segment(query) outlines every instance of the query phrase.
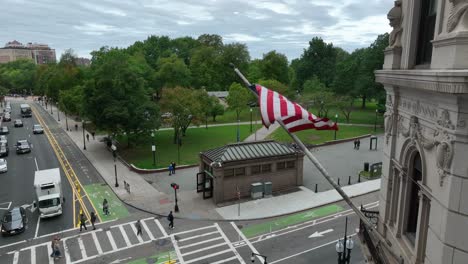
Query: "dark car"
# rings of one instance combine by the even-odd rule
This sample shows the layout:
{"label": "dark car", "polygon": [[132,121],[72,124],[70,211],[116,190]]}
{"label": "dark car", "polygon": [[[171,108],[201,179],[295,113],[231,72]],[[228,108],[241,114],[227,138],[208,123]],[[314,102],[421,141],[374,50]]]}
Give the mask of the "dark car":
{"label": "dark car", "polygon": [[18,140],[16,146],[16,153],[19,154],[23,153],[27,153],[31,152],[31,147],[29,141],[25,140]]}
{"label": "dark car", "polygon": [[2,235],[12,235],[20,233],[24,231],[26,227],[27,221],[26,213],[24,208],[20,207],[15,207],[4,214],[2,221],[1,230]]}
{"label": "dark car", "polygon": [[23,123],[21,119],[16,119],[14,122],[14,127],[23,127]]}
{"label": "dark car", "polygon": [[40,124],[36,124],[34,125],[33,126],[33,134],[43,134],[44,132],[43,128]]}
{"label": "dark car", "polygon": [[0,135],[5,135],[9,134],[9,130],[8,127],[4,126],[0,127]]}
{"label": "dark car", "polygon": [[0,143],[0,157],[3,157],[8,156],[9,152],[9,148],[8,148],[7,144],[3,143]]}

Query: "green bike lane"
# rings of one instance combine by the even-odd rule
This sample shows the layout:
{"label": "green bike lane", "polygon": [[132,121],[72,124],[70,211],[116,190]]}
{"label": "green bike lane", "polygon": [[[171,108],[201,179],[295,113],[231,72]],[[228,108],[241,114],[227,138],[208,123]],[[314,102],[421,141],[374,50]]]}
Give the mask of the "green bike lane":
{"label": "green bike lane", "polygon": [[[103,183],[96,183],[83,186],[87,194],[89,199],[97,210],[102,222],[126,218],[131,215],[130,214],[126,207],[119,199],[107,184]],[[103,203],[104,199],[107,199],[109,207],[109,215],[105,215],[103,211]]]}

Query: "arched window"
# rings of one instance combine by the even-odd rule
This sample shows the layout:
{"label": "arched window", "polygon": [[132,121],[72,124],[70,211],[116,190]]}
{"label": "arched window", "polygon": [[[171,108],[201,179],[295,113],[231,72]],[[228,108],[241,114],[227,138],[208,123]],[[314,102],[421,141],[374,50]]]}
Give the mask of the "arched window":
{"label": "arched window", "polygon": [[418,217],[420,204],[420,200],[418,194],[420,191],[420,187],[418,183],[422,180],[422,172],[421,157],[418,152],[414,157],[412,163],[412,168],[410,171],[409,189],[408,199],[408,207],[406,225],[405,230],[407,238],[411,241],[414,246],[418,225]]}

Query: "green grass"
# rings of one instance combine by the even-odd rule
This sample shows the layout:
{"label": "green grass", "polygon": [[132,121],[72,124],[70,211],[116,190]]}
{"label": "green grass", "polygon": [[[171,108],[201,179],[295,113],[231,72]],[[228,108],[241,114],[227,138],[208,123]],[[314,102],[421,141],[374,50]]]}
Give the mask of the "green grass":
{"label": "green grass", "polygon": [[[147,263],[162,264],[167,263],[169,260],[169,253],[170,255],[172,260],[176,259],[176,255],[174,251],[170,251],[172,252],[165,252],[148,257],[138,259],[127,263],[128,264],[149,264]],[[157,260],[156,262],[149,262],[147,261],[149,259],[154,260],[158,259]]]}
{"label": "green grass", "polygon": [[258,235],[281,229],[286,227],[308,221],[317,218],[326,216],[335,213],[342,211],[343,209],[342,207],[334,204],[330,205],[311,210],[306,211],[284,217],[271,221],[253,225],[248,226],[242,229],[243,234],[248,238],[254,237]]}
{"label": "green grass", "polygon": [[[105,184],[92,184],[83,186],[89,198],[98,212],[97,212],[103,222],[111,220],[124,218],[129,216],[129,212],[120,200],[116,196],[109,186]],[[107,199],[109,206],[109,215],[104,215],[102,208],[103,199]]]}
{"label": "green grass", "polygon": [[[294,133],[299,137],[303,143],[308,144],[320,144],[325,142],[334,140],[334,135],[335,131],[325,130],[305,130]],[[337,139],[345,139],[364,135],[369,134],[376,134],[383,133],[383,129],[378,127],[376,132],[374,132],[374,127],[350,126],[344,126],[339,126],[339,130],[337,132]],[[273,139],[280,142],[291,142],[293,141],[290,137],[284,130],[280,128],[267,137],[270,139]]]}
{"label": "green grass", "polygon": [[[236,126],[220,126],[218,127],[210,127],[206,130],[205,127],[193,128],[189,128],[186,133],[186,136],[182,138],[182,145],[180,148],[180,162],[178,162],[178,150],[177,145],[173,143],[173,130],[162,130],[157,132],[155,137],[156,145],[156,166],[153,166],[153,158],[151,150],[152,138],[144,139],[137,145],[130,148],[126,148],[126,139],[122,137],[118,139],[122,147],[120,154],[127,162],[131,163],[140,168],[167,168],[170,162],[174,161],[179,165],[197,164],[199,161],[199,152],[222,146],[227,144],[236,142]],[[250,133],[250,125],[240,125],[240,138],[242,142]],[[259,124],[257,127],[260,128]]]}

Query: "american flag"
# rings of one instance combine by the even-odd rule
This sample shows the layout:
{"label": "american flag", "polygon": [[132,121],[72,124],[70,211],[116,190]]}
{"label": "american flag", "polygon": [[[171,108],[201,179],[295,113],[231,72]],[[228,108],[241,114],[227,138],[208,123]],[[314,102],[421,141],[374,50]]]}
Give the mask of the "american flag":
{"label": "american flag", "polygon": [[260,109],[263,123],[267,128],[277,120],[282,120],[289,132],[295,132],[307,129],[326,130],[338,130],[338,125],[327,118],[321,118],[312,114],[296,103],[292,102],[285,97],[278,93],[270,90],[256,83],[255,88],[258,94]]}

